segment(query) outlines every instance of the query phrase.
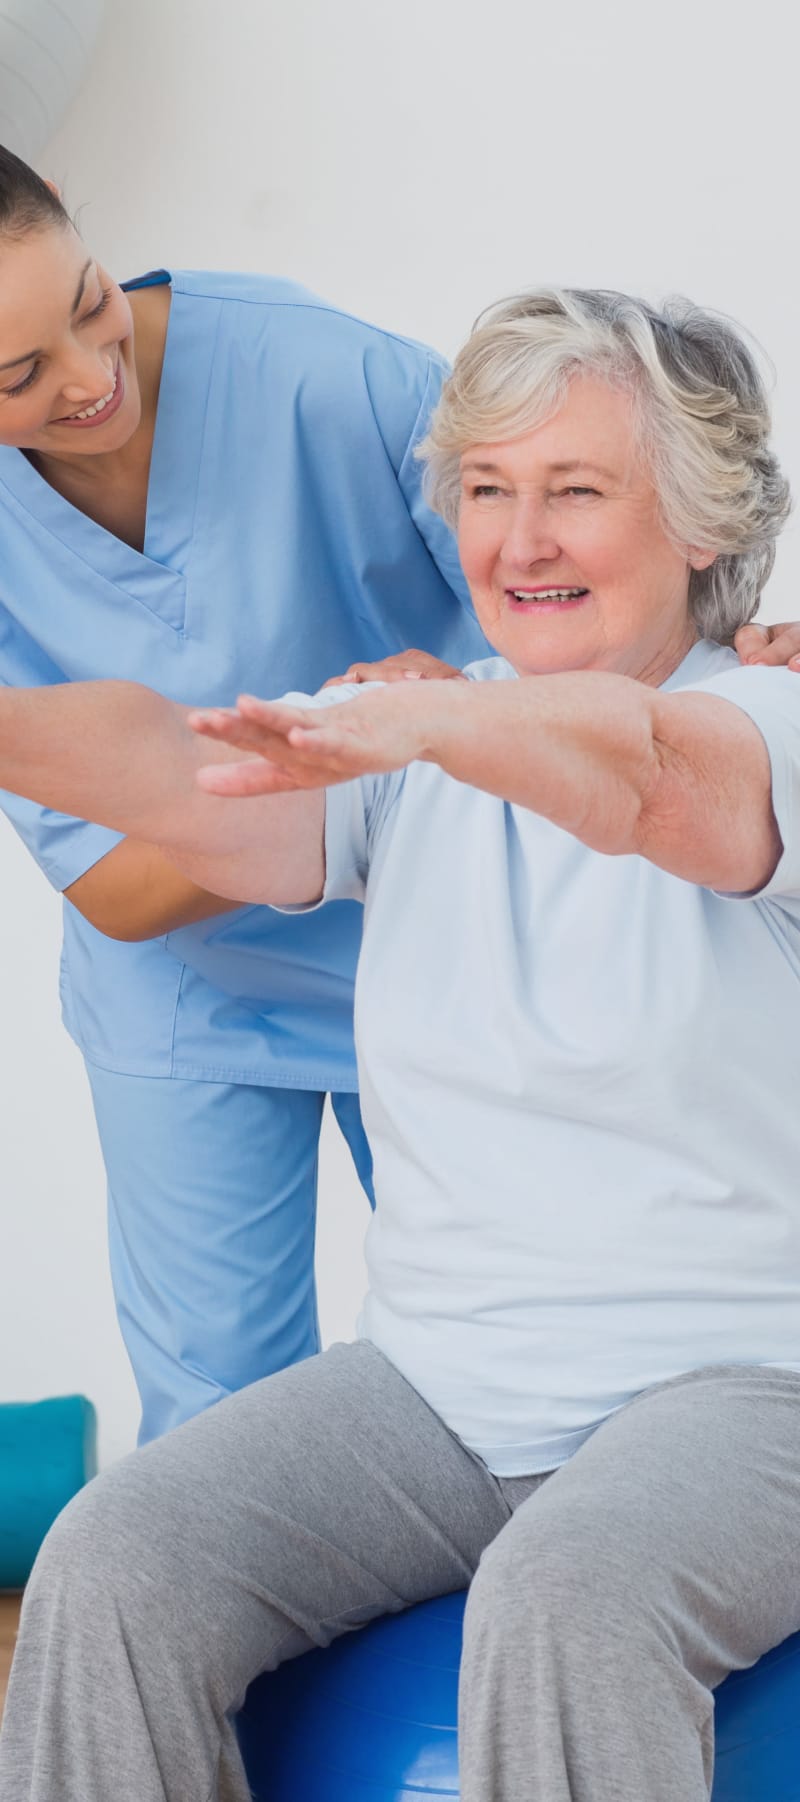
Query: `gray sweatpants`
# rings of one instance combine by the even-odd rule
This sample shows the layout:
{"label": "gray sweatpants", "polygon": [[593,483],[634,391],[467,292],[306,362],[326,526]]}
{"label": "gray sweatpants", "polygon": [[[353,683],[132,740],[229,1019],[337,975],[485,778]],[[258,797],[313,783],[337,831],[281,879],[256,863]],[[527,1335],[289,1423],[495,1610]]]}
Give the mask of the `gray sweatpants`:
{"label": "gray sweatpants", "polygon": [[717,1366],[652,1389],[612,1418],[552,1477],[497,1481],[372,1346],[339,1346],[230,1398],[97,1478],[65,1511],[47,1538],[26,1595],[0,1750],[2,1802],[245,1802],[248,1791],[231,1720],[255,1674],[381,1615],[473,1581],[466,1619],[460,1736],[463,1802],[707,1802],[713,1754],[713,1687],[800,1626],[800,1376],[783,1370]]}

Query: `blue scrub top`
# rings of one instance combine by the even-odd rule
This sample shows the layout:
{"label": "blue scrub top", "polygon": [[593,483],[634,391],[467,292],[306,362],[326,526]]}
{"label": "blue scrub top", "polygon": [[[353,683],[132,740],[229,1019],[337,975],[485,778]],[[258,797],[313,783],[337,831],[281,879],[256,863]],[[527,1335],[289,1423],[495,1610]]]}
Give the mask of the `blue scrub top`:
{"label": "blue scrub top", "polygon": [[[290,689],[311,692],[355,659],[376,659],[415,645],[461,665],[485,654],[485,642],[472,614],[452,536],[422,500],[420,467],[413,456],[447,368],[430,350],[351,318],[291,283],[254,275],[163,271],[142,280],[171,282],[172,298],[152,457],[144,551],[140,554],[73,507],[41,478],[22,452],[0,446],[0,682],[28,686],[114,676],[139,681],[183,702],[229,703],[242,687],[273,698]],[[143,1075],[340,1089],[356,1088],[352,1033],[352,989],[362,909],[345,901],[316,914],[289,917],[254,906],[133,946],[102,936],[66,902],[61,988],[65,1024],[87,1058],[107,1069]],[[4,794],[2,807],[55,887],[66,888],[119,842],[116,834]]]}

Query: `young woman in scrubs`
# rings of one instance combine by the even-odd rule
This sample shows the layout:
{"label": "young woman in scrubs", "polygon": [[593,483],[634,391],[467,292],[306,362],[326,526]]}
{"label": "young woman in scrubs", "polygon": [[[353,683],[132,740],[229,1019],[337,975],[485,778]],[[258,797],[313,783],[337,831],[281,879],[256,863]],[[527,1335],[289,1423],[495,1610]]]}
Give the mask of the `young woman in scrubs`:
{"label": "young woman in scrubs", "polygon": [[[178,700],[226,704],[244,687],[269,696],[312,690],[357,661],[381,660],[414,645],[458,665],[485,654],[449,533],[423,503],[414,451],[442,382],[443,363],[426,349],[343,315],[292,284],[256,276],[159,272],[120,288],[89,254],[53,192],[6,150],[0,157],[0,682],[28,686],[113,675],[143,682]],[[317,1150],[324,1094],[329,1091],[367,1192],[371,1170],[358,1110],[350,1008],[361,911],[349,901],[294,920],[257,906],[238,910],[190,883],[152,848],[7,795],[2,805],[51,882],[66,895],[62,993],[65,1023],[85,1056],[109,1183],[111,1262],[120,1321],[143,1403],[142,1439],[157,1435],[227,1393],[318,1349],[313,1267]],[[797,634],[766,648],[756,632],[748,647],[781,662],[800,647]]]}
{"label": "young woman in scrubs", "polygon": [[[5,150],[0,164],[0,682],[30,686],[111,675],[138,679],[179,700],[227,701],[246,685],[277,695],[291,688],[314,689],[358,659],[381,659],[414,643],[458,665],[483,652],[450,536],[423,504],[413,448],[439,389],[444,365],[426,349],[348,318],[292,284],[256,276],[161,272],[120,288],[85,248],[54,193]],[[367,1192],[371,1168],[359,1116],[352,1038],[352,981],[360,933],[359,909],[347,902],[326,920],[286,919],[261,907],[236,910],[192,885],[151,848],[8,796],[2,805],[51,882],[66,895],[62,993],[65,1022],[86,1060],[109,1183],[111,1260],[120,1321],[142,1398],[144,1439],[158,1434],[228,1392],[318,1349],[313,1260],[318,1138],[325,1091],[329,1092]]]}

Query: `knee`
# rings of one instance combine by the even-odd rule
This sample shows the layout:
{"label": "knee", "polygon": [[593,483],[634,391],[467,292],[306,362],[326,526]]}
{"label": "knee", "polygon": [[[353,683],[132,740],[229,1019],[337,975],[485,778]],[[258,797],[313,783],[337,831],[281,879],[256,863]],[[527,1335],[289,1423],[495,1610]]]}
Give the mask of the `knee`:
{"label": "knee", "polygon": [[625,1536],[613,1523],[585,1517],[581,1510],[544,1504],[543,1495],[523,1506],[484,1553],[470,1591],[466,1626],[486,1643],[493,1635],[514,1636],[520,1644],[533,1642],[556,1643],[562,1648],[592,1644],[596,1653],[616,1657],[623,1645],[629,1658],[633,1646],[642,1650],[660,1636],[660,1620],[646,1569],[641,1567]]}
{"label": "knee", "polygon": [[46,1536],[35,1563],[26,1592],[26,1603],[33,1607],[45,1599],[49,1608],[63,1601],[92,1610],[114,1607],[145,1572],[153,1572],[158,1556],[158,1539],[153,1530],[152,1511],[146,1507],[133,1457],[92,1480],[62,1511]]}

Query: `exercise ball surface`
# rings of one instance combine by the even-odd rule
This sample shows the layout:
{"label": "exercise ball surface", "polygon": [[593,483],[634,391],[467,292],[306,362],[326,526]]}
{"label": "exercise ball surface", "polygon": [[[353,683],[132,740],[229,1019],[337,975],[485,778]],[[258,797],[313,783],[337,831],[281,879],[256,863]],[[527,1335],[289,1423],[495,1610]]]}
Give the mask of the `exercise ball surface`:
{"label": "exercise ball surface", "polygon": [[41,1543],[60,1510],[97,1471],[95,1409],[85,1397],[76,1395],[44,1399],[33,1403],[0,1404],[0,1590],[21,1588],[27,1579]]}
{"label": "exercise ball surface", "polygon": [[258,1680],[250,1689],[239,1723],[240,1739],[255,1802],[365,1802],[421,1802],[458,1795],[456,1709],[464,1598],[461,1593],[423,1603],[400,1615],[381,1618],[364,1629],[337,1639],[329,1649],[309,1653]]}
{"label": "exercise ball surface", "polygon": [[[465,1596],[464,1592],[420,1604],[400,1615],[389,1616],[291,1662],[251,1685],[239,1722],[240,1741],[255,1802],[423,1802],[459,1796],[456,1737],[458,1672]],[[766,1655],[753,1669],[733,1674],[715,1694],[716,1763],[712,1802],[800,1802],[800,1632]]]}

